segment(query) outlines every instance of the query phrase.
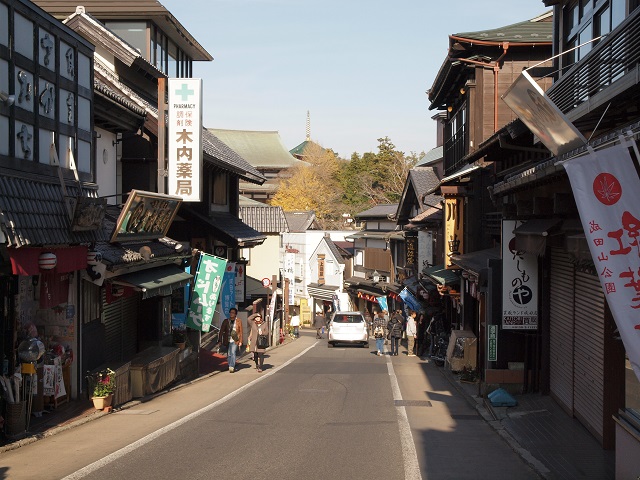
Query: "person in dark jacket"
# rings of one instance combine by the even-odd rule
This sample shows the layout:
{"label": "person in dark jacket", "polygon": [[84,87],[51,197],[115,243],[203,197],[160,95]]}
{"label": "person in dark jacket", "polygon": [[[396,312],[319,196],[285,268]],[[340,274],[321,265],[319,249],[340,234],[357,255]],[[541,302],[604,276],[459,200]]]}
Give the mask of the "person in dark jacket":
{"label": "person in dark jacket", "polygon": [[258,347],[258,335],[265,335],[269,338],[269,329],[268,322],[263,321],[263,319],[260,313],[256,313],[248,317],[250,328],[249,339],[250,351],[253,352],[255,365],[258,372],[262,372],[264,361],[264,354],[267,348]]}
{"label": "person in dark jacket", "polygon": [[403,331],[403,323],[404,319],[402,315],[398,309],[391,317],[387,325],[389,333],[391,345],[391,356],[397,356],[399,351],[399,347],[400,341],[402,337]]}

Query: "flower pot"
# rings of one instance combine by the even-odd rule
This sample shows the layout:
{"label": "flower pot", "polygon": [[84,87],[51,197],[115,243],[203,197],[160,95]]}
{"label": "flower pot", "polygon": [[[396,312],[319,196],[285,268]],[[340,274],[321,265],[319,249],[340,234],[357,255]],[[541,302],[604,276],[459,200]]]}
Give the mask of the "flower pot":
{"label": "flower pot", "polygon": [[112,401],[113,397],[113,394],[110,394],[106,396],[91,397],[94,404],[94,407],[99,410],[102,410],[110,406],[111,406]]}

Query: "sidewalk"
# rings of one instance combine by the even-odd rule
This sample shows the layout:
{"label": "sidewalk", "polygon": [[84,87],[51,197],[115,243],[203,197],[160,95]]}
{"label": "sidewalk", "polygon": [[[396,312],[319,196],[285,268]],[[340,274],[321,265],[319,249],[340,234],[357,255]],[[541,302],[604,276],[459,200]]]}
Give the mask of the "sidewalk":
{"label": "sidewalk", "polygon": [[[99,418],[110,413],[100,410],[96,410],[93,406],[91,401],[83,395],[82,397],[68,402],[47,413],[43,413],[41,417],[31,416],[28,432],[15,438],[4,439],[0,438],[0,453],[26,445],[68,429]],[[117,410],[126,409],[139,404],[144,403],[158,396],[228,370],[226,355],[217,353],[215,342],[209,342],[202,346],[199,352],[199,376],[192,380],[183,380],[179,379],[162,391],[142,398],[137,398],[123,405],[116,406]],[[240,365],[252,362],[252,355],[245,352],[238,357],[236,362]],[[270,349],[285,345],[294,340],[286,335],[283,344],[272,345]]]}
{"label": "sidewalk", "polygon": [[478,385],[461,382],[457,375],[441,367],[441,372],[475,407],[482,416],[493,428],[542,478],[550,480],[567,480],[582,479],[605,480],[615,478],[615,451],[604,451],[598,442],[576,419],[572,418],[549,396],[538,394],[528,394],[516,395],[517,407],[492,407],[488,399],[480,398],[478,394]]}

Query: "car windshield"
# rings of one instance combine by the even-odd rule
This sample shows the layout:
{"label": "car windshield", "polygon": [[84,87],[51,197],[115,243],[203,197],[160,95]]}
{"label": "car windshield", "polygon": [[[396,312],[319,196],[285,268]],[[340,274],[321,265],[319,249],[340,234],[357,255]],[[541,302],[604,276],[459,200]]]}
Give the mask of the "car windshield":
{"label": "car windshield", "polygon": [[358,315],[346,315],[340,314],[335,316],[333,321],[337,323],[363,323],[364,320],[362,316]]}

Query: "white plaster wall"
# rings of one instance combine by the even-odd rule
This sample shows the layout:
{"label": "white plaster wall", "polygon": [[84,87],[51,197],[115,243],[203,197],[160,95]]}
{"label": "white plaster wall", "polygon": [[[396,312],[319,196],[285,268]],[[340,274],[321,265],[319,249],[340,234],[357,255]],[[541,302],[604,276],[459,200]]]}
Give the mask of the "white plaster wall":
{"label": "white plaster wall", "polygon": [[122,184],[118,181],[117,154],[117,146],[112,145],[116,139],[116,135],[99,128],[95,128],[98,135],[96,139],[96,182],[99,187],[99,196],[107,198],[108,203],[114,205],[122,202],[122,198],[113,196],[120,192],[118,186]]}
{"label": "white plaster wall", "polygon": [[280,239],[280,235],[267,235],[267,238],[262,245],[252,248],[250,252],[250,262],[246,268],[247,275],[257,279],[267,278],[271,279],[273,275],[279,275],[281,263],[279,248]]}

